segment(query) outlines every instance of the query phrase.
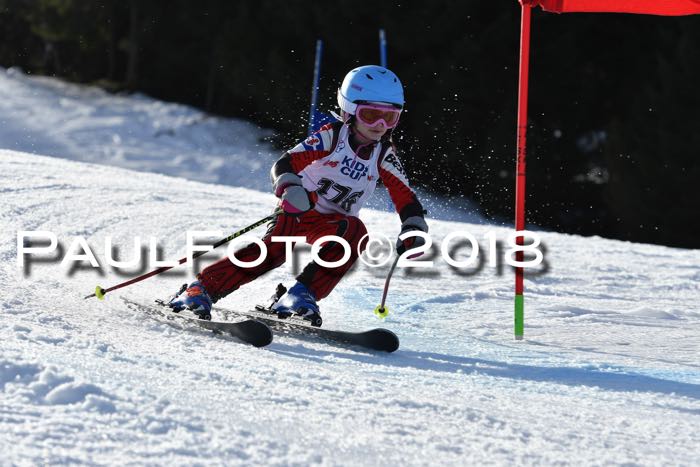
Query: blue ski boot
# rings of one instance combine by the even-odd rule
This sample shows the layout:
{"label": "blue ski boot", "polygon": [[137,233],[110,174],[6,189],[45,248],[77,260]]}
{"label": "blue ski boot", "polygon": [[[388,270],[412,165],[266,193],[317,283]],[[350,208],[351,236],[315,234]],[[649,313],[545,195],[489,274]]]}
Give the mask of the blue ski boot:
{"label": "blue ski boot", "polygon": [[185,309],[192,311],[199,319],[207,320],[211,320],[212,299],[208,294],[206,290],[198,280],[188,286],[184,283],[179,292],[174,295],[167,303],[175,312],[179,312]]}
{"label": "blue ski boot", "polygon": [[298,316],[304,320],[309,321],[312,326],[320,327],[322,323],[319,309],[314,294],[303,284],[298,282],[291,288],[274,303],[271,308],[281,320],[294,315]]}

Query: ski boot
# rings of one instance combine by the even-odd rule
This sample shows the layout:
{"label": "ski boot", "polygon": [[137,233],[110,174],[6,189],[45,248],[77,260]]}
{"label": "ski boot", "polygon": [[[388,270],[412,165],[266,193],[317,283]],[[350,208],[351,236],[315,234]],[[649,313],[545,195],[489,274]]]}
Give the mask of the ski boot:
{"label": "ski boot", "polygon": [[279,301],[279,299],[287,293],[287,288],[281,283],[277,285],[275,293],[270,297],[266,306],[256,306],[256,308],[262,308],[261,312],[262,311],[268,311],[272,310],[274,305]]}
{"label": "ski boot", "polygon": [[[271,305],[271,310],[275,312],[280,319],[285,319],[295,315],[306,321],[309,321],[312,326],[320,327],[322,322],[320,311],[313,294],[304,284],[297,282],[293,287],[278,297],[278,299]],[[273,299],[284,287],[278,286],[277,291]]]}
{"label": "ski boot", "polygon": [[199,319],[207,320],[211,320],[212,299],[198,280],[189,285],[184,284],[176,294],[171,297],[169,301],[163,303],[172,308],[172,311],[177,313],[185,309],[192,311]]}

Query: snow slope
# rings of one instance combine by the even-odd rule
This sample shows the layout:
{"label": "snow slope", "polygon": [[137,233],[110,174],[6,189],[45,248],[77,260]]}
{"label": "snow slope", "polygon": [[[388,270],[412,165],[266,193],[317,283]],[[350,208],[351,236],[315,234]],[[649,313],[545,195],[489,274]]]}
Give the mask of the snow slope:
{"label": "snow slope", "polygon": [[213,117],[183,105],[158,101],[142,95],[112,95],[97,87],[75,85],[48,77],[24,75],[18,68],[6,69],[0,68],[0,140],[2,148],[171,175],[207,182],[212,182],[265,190],[269,189],[268,172],[276,153],[264,139],[272,134],[245,121]]}
{"label": "snow slope", "polygon": [[[268,348],[258,349],[199,330],[188,330],[135,314],[120,303],[118,291],[103,302],[81,299],[98,285],[108,286],[126,279],[109,268],[67,271],[58,263],[32,263],[28,275],[17,269],[17,230],[52,230],[67,249],[73,236],[85,237],[104,266],[104,238],[110,234],[126,258],[133,253],[132,236],[157,237],[165,258],[179,258],[184,252],[186,230],[220,230],[225,234],[267,215],[274,201],[272,195],[238,187],[208,184],[106,166],[0,150],[0,456],[3,464],[69,463],[74,464],[381,465],[552,464],[695,465],[698,460],[700,413],[700,252],[544,232],[548,268],[526,280],[526,341],[512,341],[512,271],[485,266],[479,271],[453,272],[438,258],[430,274],[400,271],[393,280],[389,297],[392,316],[383,324],[401,336],[402,348],[391,356],[335,346],[317,340],[278,335]],[[362,329],[381,325],[371,313],[380,298],[386,268],[358,267],[322,305],[327,327]],[[248,307],[270,294],[279,281],[290,283],[291,272],[284,266],[219,302],[229,308]],[[146,301],[169,294],[192,275],[180,272],[123,289],[124,295]],[[438,243],[449,231],[468,230],[482,242],[487,229],[504,239],[508,230],[491,226],[431,220],[431,232]],[[395,215],[367,209],[361,215],[371,231],[394,237],[399,226]],[[195,217],[187,215],[195,206],[208,206]]]}

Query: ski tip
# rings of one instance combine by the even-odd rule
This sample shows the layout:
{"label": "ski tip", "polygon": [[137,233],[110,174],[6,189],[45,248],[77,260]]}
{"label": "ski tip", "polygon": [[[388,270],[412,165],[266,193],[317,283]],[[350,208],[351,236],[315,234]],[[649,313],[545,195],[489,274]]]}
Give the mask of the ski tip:
{"label": "ski tip", "polygon": [[272,343],[273,339],[273,334],[270,328],[265,323],[252,319],[238,323],[243,334],[237,333],[231,333],[234,335],[253,345],[255,347],[264,347]]}
{"label": "ski tip", "polygon": [[261,348],[266,346],[272,343],[273,339],[273,336],[271,332],[270,332],[269,336],[266,336],[255,342],[250,343],[255,347],[260,348]]}
{"label": "ski tip", "polygon": [[369,346],[375,350],[384,351],[388,353],[392,353],[399,349],[400,343],[398,336],[394,332],[384,328],[376,328],[367,332],[367,333],[370,338],[368,342]]}
{"label": "ski tip", "polygon": [[383,347],[376,349],[382,351],[389,353],[393,353],[399,349],[399,343],[398,339],[394,342],[388,342],[382,346]]}

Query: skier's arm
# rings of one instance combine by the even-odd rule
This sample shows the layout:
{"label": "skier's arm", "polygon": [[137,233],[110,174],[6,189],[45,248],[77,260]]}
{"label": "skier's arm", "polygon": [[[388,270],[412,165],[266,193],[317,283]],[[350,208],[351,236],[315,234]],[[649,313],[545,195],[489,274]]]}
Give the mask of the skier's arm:
{"label": "skier's arm", "polygon": [[329,154],[332,140],[332,128],[328,124],[287,152],[274,164],[271,170],[271,176],[273,187],[273,191],[280,200],[280,205],[285,212],[290,215],[299,215],[313,208],[315,198],[310,198],[309,193],[304,189],[302,179],[298,174],[307,166],[316,160],[323,158]]}
{"label": "skier's arm", "polygon": [[271,170],[271,178],[273,182],[281,176],[286,173],[298,174],[307,166],[316,160],[323,158],[329,154],[333,136],[333,129],[330,124],[325,126],[302,142],[283,154],[281,158],[276,161]]}
{"label": "skier's arm", "polygon": [[387,152],[381,162],[379,169],[379,174],[382,181],[387,188],[390,196],[403,223],[409,218],[417,216],[422,218],[424,215],[424,210],[415,193],[410,186],[402,165],[396,153],[395,148],[391,147]]}
{"label": "skier's arm", "polygon": [[[382,160],[379,169],[380,176],[389,193],[402,222],[401,230],[399,235],[413,231],[428,233],[428,226],[424,218],[425,211],[410,187],[402,165],[396,154],[395,148],[391,147],[387,152]],[[402,240],[398,239],[396,243],[396,250],[400,256],[406,251],[425,245],[425,240],[419,236],[411,236]],[[422,250],[408,256],[409,260],[422,255]]]}

